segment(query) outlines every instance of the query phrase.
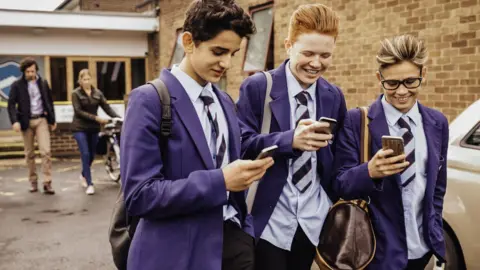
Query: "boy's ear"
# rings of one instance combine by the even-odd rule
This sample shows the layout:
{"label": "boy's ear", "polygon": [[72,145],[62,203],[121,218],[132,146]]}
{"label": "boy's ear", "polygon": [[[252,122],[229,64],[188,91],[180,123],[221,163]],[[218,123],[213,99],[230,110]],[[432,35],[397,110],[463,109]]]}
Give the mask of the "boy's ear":
{"label": "boy's ear", "polygon": [[192,34],[189,32],[184,32],[182,38],[182,43],[185,53],[191,53],[193,52],[193,48],[195,44],[194,43]]}

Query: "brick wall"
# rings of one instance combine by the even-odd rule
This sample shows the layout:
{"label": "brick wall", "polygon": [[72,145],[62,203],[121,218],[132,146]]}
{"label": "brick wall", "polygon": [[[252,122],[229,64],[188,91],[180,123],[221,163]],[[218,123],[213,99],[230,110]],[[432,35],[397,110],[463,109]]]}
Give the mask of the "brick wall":
{"label": "brick wall", "polygon": [[66,156],[79,155],[79,151],[76,142],[70,129],[70,123],[60,123],[55,131],[51,135],[51,151],[53,156],[57,157],[62,156]]}
{"label": "brick wall", "polygon": [[[381,93],[375,75],[377,67],[375,56],[382,38],[403,33],[411,33],[425,40],[431,56],[427,66],[428,71],[420,99],[423,104],[439,109],[451,120],[465,108],[480,97],[480,14],[480,0],[326,0],[321,2],[331,7],[339,13],[341,29],[331,69],[325,74],[325,78],[341,87],[345,94],[349,108],[369,104]],[[175,39],[175,30],[182,26],[185,11],[191,0],[160,0],[160,67],[168,67]],[[300,4],[317,3],[319,1],[293,0],[274,0],[274,62],[277,67],[286,57],[283,41],[287,34],[289,16]],[[242,72],[242,67],[246,44],[242,44],[242,49],[233,60],[233,66],[227,73],[227,90],[234,98],[238,98],[238,90],[242,81],[247,75]],[[250,7],[269,2],[256,0],[238,0],[239,4],[246,9]]]}

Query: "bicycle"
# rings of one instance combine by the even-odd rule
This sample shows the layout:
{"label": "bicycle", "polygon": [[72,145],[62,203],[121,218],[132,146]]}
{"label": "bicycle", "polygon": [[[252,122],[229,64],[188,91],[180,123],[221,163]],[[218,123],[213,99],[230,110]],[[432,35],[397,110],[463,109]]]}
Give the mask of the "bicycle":
{"label": "bicycle", "polygon": [[123,122],[123,119],[118,118],[110,119],[109,123],[105,124],[103,132],[100,132],[99,137],[106,139],[106,150],[104,155],[105,169],[110,179],[118,183],[120,179],[120,140],[121,126]]}

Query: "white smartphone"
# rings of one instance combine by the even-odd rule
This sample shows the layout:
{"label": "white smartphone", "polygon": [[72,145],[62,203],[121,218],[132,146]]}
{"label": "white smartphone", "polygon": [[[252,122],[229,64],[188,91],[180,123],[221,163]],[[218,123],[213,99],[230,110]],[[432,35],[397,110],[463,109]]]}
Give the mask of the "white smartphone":
{"label": "white smartphone", "polygon": [[258,160],[261,159],[268,157],[272,157],[278,148],[278,146],[276,145],[274,145],[263,149],[259,155],[258,155],[256,159]]}

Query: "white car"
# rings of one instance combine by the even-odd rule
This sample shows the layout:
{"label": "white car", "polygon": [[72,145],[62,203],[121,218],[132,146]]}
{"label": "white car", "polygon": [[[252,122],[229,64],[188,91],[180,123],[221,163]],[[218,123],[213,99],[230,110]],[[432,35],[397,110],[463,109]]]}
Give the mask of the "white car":
{"label": "white car", "polygon": [[447,252],[445,269],[453,270],[476,269],[480,269],[480,101],[479,99],[463,112],[450,124],[449,145],[447,160],[447,190],[444,202],[443,216],[444,218],[444,228]]}

